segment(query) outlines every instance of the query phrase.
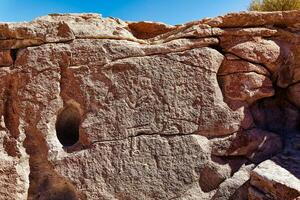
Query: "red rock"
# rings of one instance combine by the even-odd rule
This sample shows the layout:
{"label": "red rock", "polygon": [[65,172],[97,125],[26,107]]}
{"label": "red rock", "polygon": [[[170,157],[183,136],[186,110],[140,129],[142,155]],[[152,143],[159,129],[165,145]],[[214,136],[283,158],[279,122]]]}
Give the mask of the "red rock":
{"label": "red rock", "polygon": [[279,45],[275,42],[271,40],[267,40],[259,38],[252,39],[247,37],[244,38],[242,37],[237,40],[235,37],[230,36],[221,38],[221,44],[225,51],[233,54],[241,58],[251,62],[262,64],[272,73],[276,72],[279,68],[282,62],[281,51]]}
{"label": "red rock", "polygon": [[265,193],[270,195],[274,199],[280,199],[291,200],[295,199],[300,196],[300,180],[293,175],[288,171],[277,164],[270,160],[267,160],[256,167],[251,173],[251,178],[250,182],[253,186],[258,188]]}
{"label": "red rock", "polygon": [[5,50],[7,51],[0,51],[0,66],[9,66],[13,64],[13,60],[11,56],[11,54],[9,50]]}
{"label": "red rock", "polygon": [[208,162],[204,165],[204,166],[200,171],[200,175],[199,184],[203,192],[209,192],[218,188],[221,183],[231,176],[231,169],[230,164],[226,163],[220,159]]}
{"label": "red rock", "polygon": [[248,194],[248,199],[251,200],[267,200],[271,199],[268,197],[270,196],[266,194],[253,187],[249,187]]}
{"label": "red rock", "polygon": [[219,187],[214,195],[211,199],[214,200],[231,199],[231,197],[234,197],[235,193],[237,190],[237,188],[239,188],[246,184],[249,179],[250,175],[250,171],[251,171],[253,167],[252,165],[248,165],[248,166],[243,165],[239,171],[234,174],[233,175],[231,178],[229,178],[222,183]]}
{"label": "red rock", "polygon": [[210,19],[206,19],[202,21],[201,22],[209,25],[215,27],[244,27],[265,26],[269,25],[282,26],[290,26],[297,25],[297,20],[294,19],[299,19],[300,13],[299,11],[286,11],[280,12],[282,11],[274,12],[258,12],[254,11],[252,12],[251,12],[230,13],[226,15]]}
{"label": "red rock", "polygon": [[141,21],[143,22],[134,22],[128,23],[128,26],[132,32],[135,37],[141,39],[147,39],[152,38],[165,33],[172,31],[175,27],[161,23],[157,23],[153,22]]}
{"label": "red rock", "polygon": [[278,72],[277,85],[283,88],[285,88],[296,83],[300,81],[300,67],[299,63],[300,55],[300,51],[298,47],[299,46],[299,42],[298,44],[286,44],[285,49],[286,59],[283,65],[281,66],[279,71]]}
{"label": "red rock", "polygon": [[273,96],[275,92],[271,80],[267,76],[259,74],[255,72],[251,72],[241,73],[237,72],[237,73],[228,74],[228,75],[219,76],[219,80],[222,86],[222,91],[224,95],[225,99],[230,105],[230,101],[235,101],[244,102],[248,104],[251,104],[256,101],[263,98]]}
{"label": "red rock", "polygon": [[35,21],[27,23],[22,23],[8,24],[4,23],[0,24],[0,49],[15,49],[22,48],[28,46],[32,46],[39,45],[45,43],[60,42],[64,42],[69,41],[74,39],[74,36],[68,25],[63,22],[59,21],[60,22],[55,22],[35,20]]}
{"label": "red rock", "polygon": [[212,152],[213,155],[222,156],[245,156],[254,161],[254,162],[258,162],[270,157],[281,151],[282,143],[280,137],[276,134],[257,129],[251,129],[251,130],[238,133],[232,135],[227,137],[213,139],[211,140]]}
{"label": "red rock", "polygon": [[244,61],[236,57],[233,60],[233,55],[226,55],[226,60],[225,58],[218,72],[218,75],[221,76],[233,74],[242,73],[248,73],[253,72],[261,75],[270,76],[270,75],[269,71],[262,66],[258,64],[254,64],[249,62]]}
{"label": "red rock", "polygon": [[269,37],[274,36],[278,34],[279,30],[273,28],[257,27],[254,27],[250,28],[224,28],[220,35],[223,36],[237,36],[242,37],[247,36],[256,37],[254,36],[263,37]]}
{"label": "red rock", "polygon": [[277,95],[271,98],[267,98],[262,101],[257,102],[252,105],[250,109],[254,119],[256,125],[262,129],[267,130],[285,135],[298,129],[299,125],[299,118],[300,116],[296,106],[287,101],[285,95],[286,91],[282,90],[277,90]]}
{"label": "red rock", "polygon": [[[282,12],[258,12],[240,13],[174,26],[153,22],[127,22],[114,18],[103,18],[97,14],[54,14],[38,18],[31,22],[0,24],[0,166],[0,199],[109,199],[152,199],[219,200],[231,199],[240,200],[260,198],[270,195],[275,199],[296,196],[298,167],[287,160],[298,162],[297,154],[283,154],[289,152],[298,152],[299,123],[300,115],[298,107],[298,75],[299,11]],[[280,166],[262,163],[255,169],[249,182],[250,172],[262,160],[279,158],[273,155],[279,152],[282,157],[276,161]]]}

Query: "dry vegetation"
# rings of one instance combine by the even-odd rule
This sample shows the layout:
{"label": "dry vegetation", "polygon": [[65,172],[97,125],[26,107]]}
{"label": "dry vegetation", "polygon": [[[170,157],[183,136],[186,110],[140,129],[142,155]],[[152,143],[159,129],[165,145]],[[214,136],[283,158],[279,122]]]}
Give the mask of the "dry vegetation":
{"label": "dry vegetation", "polygon": [[299,10],[300,8],[300,0],[252,0],[251,5],[250,3],[249,10],[252,11],[276,11],[293,10]]}

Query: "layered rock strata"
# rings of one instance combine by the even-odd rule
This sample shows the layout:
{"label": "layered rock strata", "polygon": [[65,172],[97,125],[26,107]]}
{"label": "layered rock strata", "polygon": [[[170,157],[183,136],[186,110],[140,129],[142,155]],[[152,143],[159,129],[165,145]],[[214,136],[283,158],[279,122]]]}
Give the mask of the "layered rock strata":
{"label": "layered rock strata", "polygon": [[300,11],[280,12],[254,12],[234,13],[219,17],[205,19],[175,26],[152,22],[127,22],[114,18],[103,18],[96,14],[51,14],[27,23],[0,23],[0,134],[0,187],[0,199],[18,199],[41,200],[60,199],[107,200],[111,199],[126,200],[144,199],[203,200],[261,200],[265,199],[282,200],[299,199],[300,191],[300,99]]}

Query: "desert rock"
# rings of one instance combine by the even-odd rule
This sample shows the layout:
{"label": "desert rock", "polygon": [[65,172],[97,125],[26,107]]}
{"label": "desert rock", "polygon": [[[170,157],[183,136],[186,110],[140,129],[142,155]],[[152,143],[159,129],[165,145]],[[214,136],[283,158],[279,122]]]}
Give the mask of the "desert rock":
{"label": "desert rock", "polygon": [[0,170],[0,199],[11,200],[42,200],[66,198],[70,200],[135,200],[139,199],[220,200],[272,199],[295,198],[299,195],[299,130],[300,118],[298,94],[299,70],[299,22],[300,11],[280,12],[252,12],[234,13],[175,26],[154,22],[128,22],[113,18],[104,18],[97,14],[52,14],[38,18],[30,22],[0,24]]}
{"label": "desert rock", "polygon": [[271,160],[267,160],[260,164],[252,171],[251,175],[251,179],[250,181],[253,186],[268,194],[274,199],[282,199],[291,200],[295,199],[300,196],[300,183],[298,178],[282,167]]}

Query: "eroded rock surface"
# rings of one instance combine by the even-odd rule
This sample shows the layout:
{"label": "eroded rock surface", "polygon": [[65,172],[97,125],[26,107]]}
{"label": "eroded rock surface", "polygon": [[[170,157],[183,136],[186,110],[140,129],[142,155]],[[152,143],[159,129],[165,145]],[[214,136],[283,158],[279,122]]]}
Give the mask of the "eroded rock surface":
{"label": "eroded rock surface", "polygon": [[299,79],[300,11],[262,13],[258,12],[234,13],[219,17],[197,21],[175,26],[152,22],[127,22],[114,18],[104,18],[96,14],[53,14],[39,18],[27,23],[0,23],[0,154],[0,199],[13,199],[46,200],[50,199],[87,200],[133,200],[137,199],[222,200],[271,199],[275,200],[296,199],[300,193],[298,185],[300,174],[300,146]]}
{"label": "eroded rock surface", "polygon": [[[252,172],[251,178],[250,182],[253,187],[257,188],[266,194],[263,196],[268,196],[274,199],[295,199],[300,196],[300,180],[291,173],[271,160],[267,160],[258,165]],[[250,195],[250,199],[261,198],[259,195],[252,194],[254,195]]]}

